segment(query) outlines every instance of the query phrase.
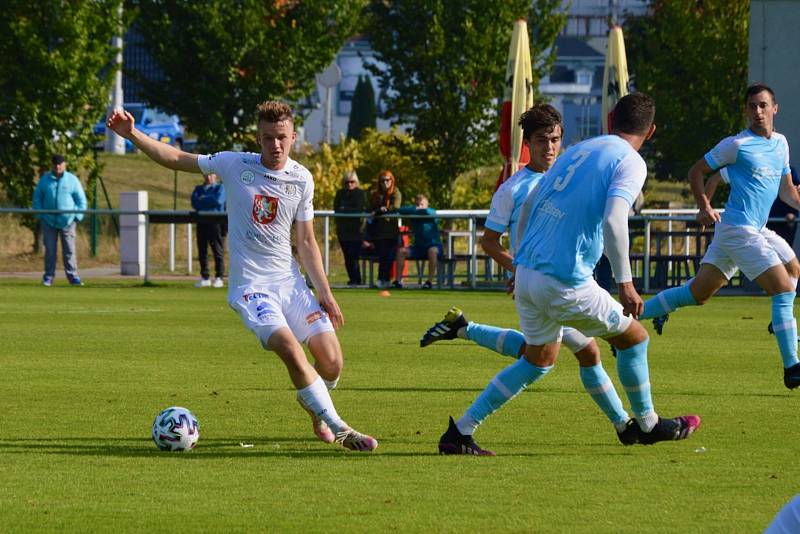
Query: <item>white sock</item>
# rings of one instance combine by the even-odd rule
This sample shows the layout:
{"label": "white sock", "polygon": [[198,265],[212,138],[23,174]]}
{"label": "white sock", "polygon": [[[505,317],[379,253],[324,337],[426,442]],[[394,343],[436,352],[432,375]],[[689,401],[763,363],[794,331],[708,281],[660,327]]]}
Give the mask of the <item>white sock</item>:
{"label": "white sock", "polygon": [[308,386],[298,390],[297,394],[303,405],[326,423],[334,433],[349,429],[348,425],[340,418],[334,406],[327,388],[321,378],[317,376],[317,379]]}
{"label": "white sock", "polygon": [[622,421],[624,422],[613,423],[615,428],[618,433],[624,432],[627,428],[627,421]]}
{"label": "white sock", "polygon": [[326,386],[329,391],[334,389],[337,387],[340,377],[338,376],[333,380],[327,380],[321,377]]}
{"label": "white sock", "polygon": [[467,334],[467,327],[460,327],[457,332],[457,337],[461,339],[468,339]]}
{"label": "white sock", "polygon": [[641,416],[637,416],[636,419],[641,429],[646,433],[651,431],[658,422],[658,416],[655,411],[651,411],[646,414]]}
{"label": "white sock", "polygon": [[472,435],[480,424],[480,423],[475,421],[467,412],[456,422],[456,426],[462,435]]}

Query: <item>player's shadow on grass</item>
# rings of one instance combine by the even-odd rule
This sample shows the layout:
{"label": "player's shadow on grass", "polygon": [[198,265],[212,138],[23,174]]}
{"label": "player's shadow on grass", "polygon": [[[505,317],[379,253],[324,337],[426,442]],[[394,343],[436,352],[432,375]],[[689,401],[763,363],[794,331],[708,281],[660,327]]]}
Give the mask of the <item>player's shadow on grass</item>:
{"label": "player's shadow on grass", "polygon": [[[43,455],[88,457],[151,458],[155,460],[207,461],[228,458],[276,458],[299,459],[332,458],[353,459],[387,457],[416,457],[439,456],[435,442],[431,442],[425,450],[408,450],[409,447],[420,448],[420,442],[399,440],[383,440],[381,448],[374,453],[361,453],[346,450],[334,444],[326,445],[313,438],[301,438],[286,436],[268,438],[247,436],[229,439],[213,438],[202,438],[197,449],[188,453],[171,453],[157,450],[151,440],[146,438],[132,438],[105,439],[78,437],[66,437],[39,439],[0,439],[0,455]],[[583,457],[588,454],[592,456],[623,456],[632,454],[631,448],[612,443],[586,443],[585,449],[577,451],[553,450],[552,444],[532,442],[521,447],[519,442],[500,442],[493,443],[500,457]],[[470,456],[461,461],[485,461]],[[298,447],[298,443],[309,444],[310,448]],[[252,444],[254,447],[241,447],[241,443]],[[572,447],[575,443],[564,443],[564,447]]]}
{"label": "player's shadow on grass", "polygon": [[[186,458],[192,461],[213,460],[222,458],[271,457],[300,458],[331,457],[354,455],[361,457],[370,455],[346,450],[334,444],[326,445],[314,438],[300,438],[292,436],[266,437],[241,436],[227,439],[215,438],[201,438],[197,448],[189,453],[172,453],[158,450],[150,439],[133,437],[110,439],[75,437],[65,437],[38,439],[0,439],[0,455],[25,454],[41,454],[71,456],[132,458],[151,457],[157,459]],[[244,447],[240,444],[251,444],[253,447]]]}

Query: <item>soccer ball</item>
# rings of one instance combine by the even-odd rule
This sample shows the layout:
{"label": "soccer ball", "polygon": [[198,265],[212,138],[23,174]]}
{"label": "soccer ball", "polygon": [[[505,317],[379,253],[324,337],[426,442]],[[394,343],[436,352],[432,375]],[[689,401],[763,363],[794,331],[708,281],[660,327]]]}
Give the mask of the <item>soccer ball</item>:
{"label": "soccer ball", "polygon": [[199,423],[193,414],[187,409],[180,407],[170,407],[165,409],[155,417],[152,429],[152,437],[157,447],[163,451],[182,451],[194,449],[199,438]]}

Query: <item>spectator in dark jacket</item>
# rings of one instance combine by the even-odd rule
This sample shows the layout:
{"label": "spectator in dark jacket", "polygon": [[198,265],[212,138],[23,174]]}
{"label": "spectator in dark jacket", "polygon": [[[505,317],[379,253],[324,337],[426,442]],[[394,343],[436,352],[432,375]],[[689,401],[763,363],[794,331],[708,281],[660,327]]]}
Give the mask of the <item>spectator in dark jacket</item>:
{"label": "spectator in dark jacket", "polygon": [[[225,222],[202,221],[197,223],[198,260],[200,264],[201,278],[194,286],[199,287],[209,287],[220,288],[224,287],[224,244],[227,231]],[[212,173],[204,176],[204,183],[195,187],[191,198],[192,208],[197,211],[225,212],[225,192],[224,187],[221,183],[217,183],[217,176]],[[215,263],[215,280],[211,283],[207,252],[210,244]]]}
{"label": "spectator in dark jacket", "polygon": [[[353,286],[362,285],[362,279],[359,266],[360,253],[364,239],[364,223],[362,218],[348,218],[336,218],[336,231],[338,240],[343,252],[345,265],[348,276],[348,285]],[[355,171],[347,171],[342,180],[342,188],[336,192],[334,203],[334,213],[364,213],[370,211],[366,192],[360,188],[359,180]]]}
{"label": "spectator in dark jacket", "polygon": [[380,172],[376,189],[370,197],[370,205],[374,217],[369,224],[367,231],[368,237],[375,247],[379,263],[378,287],[382,289],[389,287],[392,267],[398,245],[399,234],[398,219],[382,217],[386,214],[396,212],[401,206],[402,196],[395,183],[395,178],[391,171],[385,170]]}

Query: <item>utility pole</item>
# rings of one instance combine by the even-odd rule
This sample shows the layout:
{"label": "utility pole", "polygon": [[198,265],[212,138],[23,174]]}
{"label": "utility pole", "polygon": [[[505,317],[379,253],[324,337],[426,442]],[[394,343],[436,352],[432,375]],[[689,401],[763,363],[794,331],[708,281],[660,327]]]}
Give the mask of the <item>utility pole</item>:
{"label": "utility pole", "polygon": [[[117,51],[115,63],[117,68],[110,97],[110,103],[112,108],[122,107],[124,101],[122,83],[122,72],[123,58],[122,49],[123,45],[122,28],[123,2],[120,2],[118,13],[118,28],[117,35],[112,38],[112,45]],[[125,146],[124,139],[107,127],[106,132],[105,149],[107,153],[118,154],[125,154]]]}

